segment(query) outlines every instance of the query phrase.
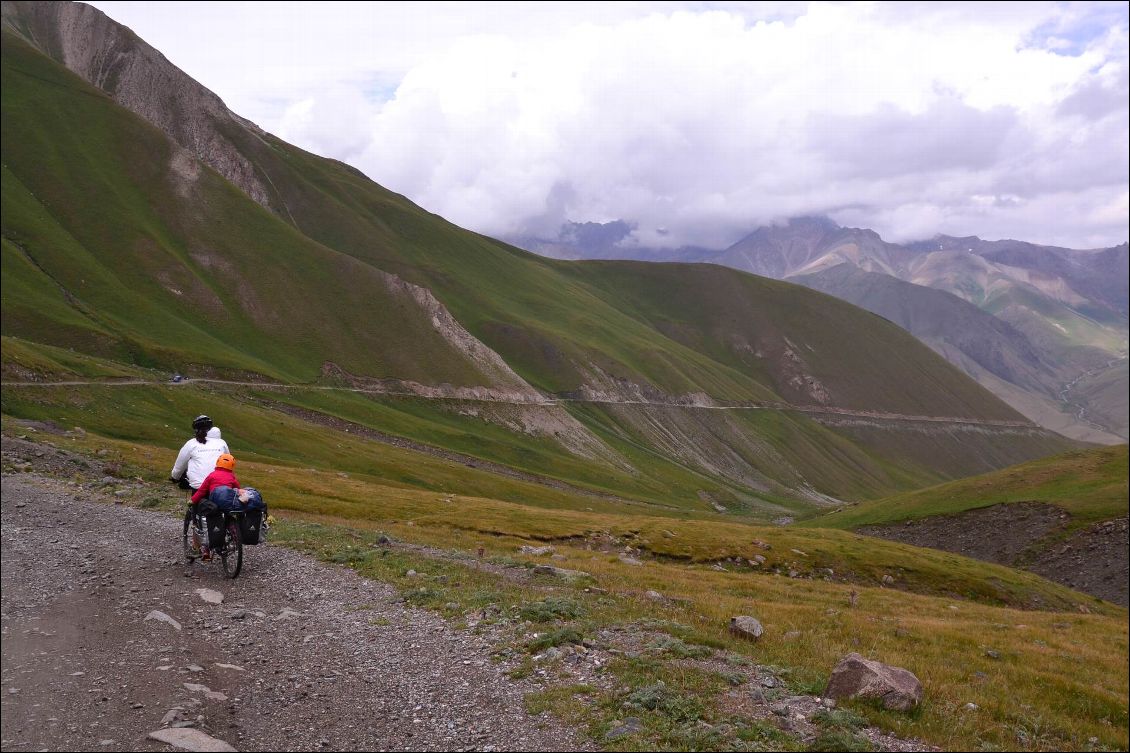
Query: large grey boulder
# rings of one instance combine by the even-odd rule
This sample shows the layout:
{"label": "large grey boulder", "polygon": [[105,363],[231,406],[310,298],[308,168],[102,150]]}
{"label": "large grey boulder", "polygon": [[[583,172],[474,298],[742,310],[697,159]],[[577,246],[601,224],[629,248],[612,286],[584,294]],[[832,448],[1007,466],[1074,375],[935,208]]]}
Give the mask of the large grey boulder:
{"label": "large grey boulder", "polygon": [[824,695],[833,699],[854,698],[879,699],[887,709],[906,711],[913,709],[920,703],[923,693],[922,685],[916,676],[908,670],[867,659],[856,653],[850,653],[839,662],[834,669]]}
{"label": "large grey boulder", "polygon": [[763,634],[764,630],[762,625],[756,618],[749,616],[736,616],[731,618],[730,631],[736,635],[747,639],[757,641]]}

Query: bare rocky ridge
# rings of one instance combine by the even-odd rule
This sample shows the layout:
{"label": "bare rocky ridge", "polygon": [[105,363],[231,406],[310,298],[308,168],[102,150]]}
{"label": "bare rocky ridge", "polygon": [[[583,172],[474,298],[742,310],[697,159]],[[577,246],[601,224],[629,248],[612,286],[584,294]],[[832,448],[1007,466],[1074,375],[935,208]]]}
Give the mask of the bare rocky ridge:
{"label": "bare rocky ridge", "polygon": [[1130,605],[1130,536],[1126,517],[1094,524],[1063,539],[1060,534],[1069,523],[1069,514],[1056,506],[1034,502],[1001,504],[966,511],[955,515],[935,516],[899,524],[858,528],[857,533],[953,552],[974,558],[1030,570],[1048,579],[1124,606]]}
{"label": "bare rocky ridge", "polygon": [[430,290],[406,281],[392,274],[384,274],[384,281],[390,292],[411,300],[422,309],[434,329],[481,370],[490,379],[490,383],[501,388],[500,392],[505,394],[513,401],[543,402],[544,398],[540,393],[517,374],[511,368],[499,354],[492,350],[464,328]]}
{"label": "bare rocky ridge", "polygon": [[[547,717],[532,718],[523,711],[523,695],[531,689],[506,677],[507,664],[491,661],[491,637],[456,629],[434,613],[403,606],[394,589],[279,547],[248,547],[244,573],[235,581],[224,580],[217,567],[196,564],[189,579],[179,551],[180,523],[169,516],[89,501],[92,492],[76,484],[21,474],[3,478],[3,749],[150,750],[165,749],[145,736],[156,729],[187,723],[242,750],[389,749],[438,750],[485,749],[569,750],[585,747],[580,738]],[[195,591],[204,586],[224,593],[223,604],[208,604]],[[164,620],[143,618],[156,609],[183,625],[180,631]]]}
{"label": "bare rocky ridge", "polygon": [[[220,98],[168,61],[160,52],[95,8],[80,2],[3,2],[3,23],[48,55],[56,59],[119,103],[163,131],[168,137],[233,183],[259,204],[271,208],[270,194],[263,178],[224,131],[241,130],[256,138],[263,133],[257,126],[231,112]],[[174,162],[174,166],[183,173],[183,162]]]}

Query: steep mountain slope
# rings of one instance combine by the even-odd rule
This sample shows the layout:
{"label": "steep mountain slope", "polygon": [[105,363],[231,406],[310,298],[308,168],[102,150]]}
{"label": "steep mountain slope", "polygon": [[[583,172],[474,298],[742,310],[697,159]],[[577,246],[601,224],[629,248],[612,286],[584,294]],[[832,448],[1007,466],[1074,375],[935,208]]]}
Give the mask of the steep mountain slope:
{"label": "steep mountain slope", "polygon": [[[313,241],[247,200],[233,186],[167,141],[162,134],[51,66],[17,40],[5,40],[4,116],[4,222],[5,332],[107,355],[157,363],[183,359],[282,378],[312,380],[323,361],[429,383],[488,384],[531,390],[501,364],[481,355],[462,332],[446,332],[428,319],[448,317],[425,291]],[[81,129],[66,127],[71,121],[84,123]]]}
{"label": "steep mountain slope", "polygon": [[[823,218],[798,218],[780,226],[762,227],[724,251],[700,253],[697,258],[774,277],[799,281],[883,315],[913,333],[1030,419],[1074,438],[1102,442],[1125,441],[1126,399],[1110,401],[1111,393],[1128,393],[1117,364],[1127,353],[1127,246],[1085,251],[1040,246],[1016,241],[984,241],[976,237],[954,238],[945,236],[904,246],[886,243],[873,231],[841,227]],[[1106,369],[1113,388],[1094,400],[1087,392],[1066,389],[1084,375],[1089,379]],[[967,301],[1006,325],[1005,330],[932,293],[930,287]],[[866,274],[886,276],[886,280],[847,275],[848,265]],[[989,351],[996,353],[996,367],[984,363]],[[984,338],[992,337],[997,344],[989,346]],[[897,279],[918,287],[899,286]]]}
{"label": "steep mountain slope", "polygon": [[843,263],[850,263],[866,271],[881,272],[902,278],[915,255],[900,246],[884,242],[874,231],[854,228],[844,228],[825,218],[805,217],[791,219],[785,225],[761,227],[728,248],[708,257],[713,262],[782,280],[803,274],[812,274]]}
{"label": "steep mountain slope", "polygon": [[[350,167],[297,150],[242,120],[132,34],[85,5],[4,3],[4,319],[5,353],[46,345],[73,348],[114,362],[349,387],[449,399],[424,422],[444,423],[449,408],[507,428],[515,451],[536,437],[623,474],[617,485],[645,472],[678,479],[707,510],[717,498],[749,504],[784,498],[823,499],[823,495],[857,498],[990,468],[1064,448],[1063,442],[1024,424],[1016,413],[888,323],[825,295],[715,267],[575,264],[547,260],[457,228],[368,180]],[[105,89],[105,94],[35,50],[26,39]]]}
{"label": "steep mountain slope", "polygon": [[975,236],[960,238],[940,235],[930,240],[907,244],[911,250],[927,252],[941,251],[972,252],[991,262],[1015,269],[1029,272],[1032,285],[1046,284],[1045,292],[1052,296],[1068,292],[1060,280],[1067,283],[1075,294],[1061,299],[1067,305],[1087,304],[1096,318],[1101,320],[1112,313],[1126,316],[1128,312],[1127,278],[1130,273],[1128,248],[1126,243],[1112,248],[1080,251],[1058,247],[1043,246],[1014,240],[986,241]]}
{"label": "steep mountain slope", "polygon": [[945,236],[905,246],[886,243],[874,231],[841,227],[825,219],[800,217],[780,226],[762,227],[729,248],[703,259],[784,280],[820,272],[846,262],[864,271],[881,273],[926,287],[943,290],[968,301],[1023,331],[1036,345],[1063,350],[1090,347],[1115,355],[1126,350],[1127,245],[1096,251],[1076,251],[1012,241],[987,242],[975,237],[955,238]]}
{"label": "steep mountain slope", "polygon": [[[1101,355],[1084,350],[1069,353],[1036,346],[1028,337],[1006,322],[951,293],[903,281],[885,274],[866,272],[846,262],[818,273],[794,277],[793,281],[853,303],[898,324],[1037,423],[1070,436],[1087,441],[1114,443],[1121,441],[1116,428],[1095,426],[1095,414],[1081,420],[1075,412],[1065,412],[1063,386],[1096,363],[1106,364]],[[1118,409],[1108,396],[1097,416]],[[1101,404],[1097,396],[1087,396],[1086,404]],[[1065,354],[1075,356],[1064,363]]]}
{"label": "steep mountain slope", "polygon": [[1035,341],[1065,348],[1087,346],[1114,353],[1125,347],[1125,316],[1101,308],[1073,289],[1067,280],[1032,270],[997,263],[973,253],[947,250],[923,253],[915,259],[905,278],[914,283],[948,291],[1011,323]]}
{"label": "steep mountain slope", "polygon": [[[541,388],[552,393],[583,387],[594,366],[670,395],[704,389],[717,398],[754,399],[773,397],[760,383],[744,374],[718,369],[710,359],[677,344],[560,275],[560,268],[539,258],[456,228],[373,184],[351,168],[301,152],[217,111],[208,120],[214,131],[204,142],[223,145],[203,154],[221,167],[246,160],[279,192],[268,201],[252,187],[244,190],[276,209],[277,216],[324,245],[431,289],[459,320]],[[123,44],[124,30],[103,30],[89,19],[92,8],[71,19],[81,6],[44,4],[9,4],[9,18],[13,8],[32,29],[31,38],[58,40],[63,61],[83,59],[71,51],[110,46],[109,65],[76,66],[79,73],[94,74],[123,105],[146,101],[134,111],[156,124],[190,121],[197,102],[208,100],[196,82],[178,80],[139,39]],[[175,94],[157,105],[171,107],[173,115],[152,116],[153,101],[142,98],[145,92],[167,88]],[[167,129],[166,134],[191,150],[195,142],[178,129]],[[363,368],[362,376],[384,376]],[[651,353],[669,353],[670,358],[655,358]]]}
{"label": "steep mountain slope", "polygon": [[[871,230],[841,227],[825,218],[804,217],[776,226],[760,228],[725,250],[644,248],[618,243],[631,226],[624,222],[567,224],[555,239],[521,238],[518,245],[558,258],[705,261],[776,278],[798,281],[878,313],[906,328],[1014,408],[1041,425],[1079,440],[1105,442],[1126,440],[1127,387],[1120,364],[1127,353],[1127,246],[1082,251],[1023,243],[942,236],[904,246],[888,243]],[[1083,380],[1097,379],[1110,388],[1095,390],[1076,389]],[[995,323],[957,305],[960,297],[992,317]],[[886,278],[848,278],[847,268]],[[1015,365],[1028,361],[1040,375]],[[947,300],[930,292],[930,288],[951,294]],[[995,367],[986,365],[985,358],[997,361]],[[1002,323],[1008,334],[1001,341]]]}

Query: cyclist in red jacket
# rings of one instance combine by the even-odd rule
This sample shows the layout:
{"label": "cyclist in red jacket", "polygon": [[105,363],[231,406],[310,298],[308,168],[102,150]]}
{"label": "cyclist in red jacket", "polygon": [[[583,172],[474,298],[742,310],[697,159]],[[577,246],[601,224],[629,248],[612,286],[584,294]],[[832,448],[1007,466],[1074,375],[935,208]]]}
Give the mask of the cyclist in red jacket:
{"label": "cyclist in red jacket", "polygon": [[[211,492],[216,488],[229,487],[239,490],[241,485],[234,473],[235,459],[230,453],[223,453],[216,461],[216,468],[204,480],[192,496],[191,503],[194,507],[193,513],[199,516],[202,505],[198,504],[203,500],[208,500]],[[201,561],[209,561],[211,557],[206,537],[201,543]],[[217,508],[209,503],[208,508],[213,511]],[[206,514],[212,514],[206,510]]]}
{"label": "cyclist in red jacket", "polygon": [[235,459],[230,453],[223,453],[217,459],[215,469],[204,480],[192,496],[192,503],[196,504],[202,499],[208,497],[212,489],[219,487],[231,487],[237,490],[241,488],[240,484],[234,473]]}

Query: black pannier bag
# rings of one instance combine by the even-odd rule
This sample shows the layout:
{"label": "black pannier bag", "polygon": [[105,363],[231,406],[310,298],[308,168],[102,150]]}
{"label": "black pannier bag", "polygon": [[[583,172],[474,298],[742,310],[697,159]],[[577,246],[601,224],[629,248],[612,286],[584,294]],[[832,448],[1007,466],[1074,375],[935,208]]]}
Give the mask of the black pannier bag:
{"label": "black pannier bag", "polygon": [[213,551],[217,551],[223,548],[225,539],[224,517],[222,513],[215,513],[206,517],[209,545]]}
{"label": "black pannier bag", "polygon": [[258,545],[260,542],[265,514],[263,510],[246,510],[241,516],[240,524],[241,528],[241,537],[244,545]]}
{"label": "black pannier bag", "polygon": [[212,500],[206,498],[197,503],[196,514],[203,519],[208,538],[209,548],[213,550],[219,550],[224,546],[225,533],[223,523],[223,514]]}
{"label": "black pannier bag", "polygon": [[267,515],[267,509],[261,495],[256,489],[248,487],[243,490],[246,500],[241,518],[241,535],[243,543],[247,545],[256,545],[265,540],[265,519]]}

